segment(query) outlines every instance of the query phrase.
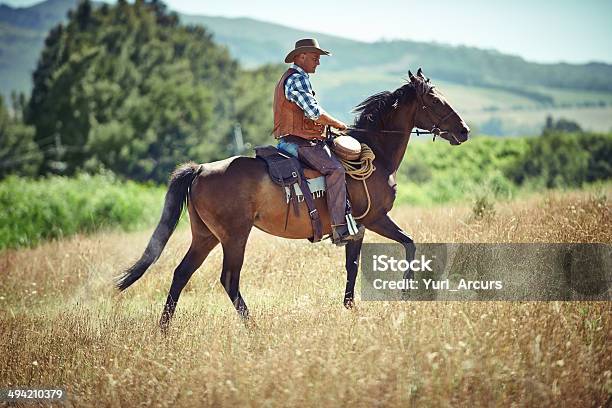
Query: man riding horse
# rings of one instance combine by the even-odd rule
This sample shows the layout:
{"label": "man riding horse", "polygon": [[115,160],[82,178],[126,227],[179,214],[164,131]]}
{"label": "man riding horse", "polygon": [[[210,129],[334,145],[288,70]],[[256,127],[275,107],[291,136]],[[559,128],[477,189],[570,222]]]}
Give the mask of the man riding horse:
{"label": "man riding horse", "polygon": [[347,217],[351,216],[347,206],[347,198],[344,168],[325,142],[327,125],[343,131],[347,129],[347,125],[331,116],[320,106],[310,83],[309,74],[315,73],[321,55],[332,55],[328,51],[321,49],[316,39],[303,39],[296,42],[295,47],[285,58],[285,63],[292,63],[291,67],[283,74],[275,88],[273,110],[274,108],[274,126],[273,135],[280,140],[279,148],[289,151],[297,149],[297,155],[300,160],[325,176],[327,205],[330,214],[333,242],[337,245],[342,245],[363,235],[363,226],[353,235],[347,225]]}
{"label": "man riding horse", "polygon": [[[275,136],[288,145],[295,141],[298,156],[327,176],[327,208],[318,201],[317,213],[325,220],[322,233],[334,236],[336,242],[346,242],[346,282],[344,305],[351,308],[354,303],[356,280],[363,237],[359,232],[353,238],[343,229],[347,189],[356,208],[364,228],[404,245],[406,261],[414,260],[416,250],[415,242],[389,215],[397,194],[396,174],[406,151],[413,128],[430,129],[429,132],[457,146],[468,140],[470,129],[448,101],[419,69],[415,75],[408,71],[409,82],[392,91],[383,91],[371,96],[359,104],[355,110],[359,115],[351,132],[358,142],[369,147],[376,154],[372,164],[375,169],[366,179],[359,180],[349,177],[345,188],[344,171],[323,143],[325,125],[345,129],[345,125],[323,111],[314,97],[307,75],[315,71],[319,56],[328,53],[320,49],[315,40],[300,40],[285,61],[295,63],[283,76],[276,89],[275,100]],[[209,163],[186,163],[178,167],[171,176],[160,220],[140,258],[119,277],[116,283],[118,289],[125,290],[137,281],[159,257],[178,223],[184,206],[189,213],[192,236],[191,246],[175,270],[159,325],[165,332],[173,316],[181,293],[193,274],[218,244],[222,245],[223,257],[220,281],[239,315],[248,319],[249,311],[240,290],[240,277],[250,231],[255,227],[272,235],[292,239],[310,239],[314,231],[311,215],[297,211],[295,215],[289,213],[283,189],[270,176],[266,162],[255,157],[236,156]]]}

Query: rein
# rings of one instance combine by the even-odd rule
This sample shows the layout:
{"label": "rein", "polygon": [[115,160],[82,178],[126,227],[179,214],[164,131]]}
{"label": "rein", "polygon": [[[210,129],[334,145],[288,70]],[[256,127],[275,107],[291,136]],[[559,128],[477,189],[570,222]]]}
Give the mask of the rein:
{"label": "rein", "polygon": [[[363,128],[347,127],[347,130],[366,133],[380,133],[406,135],[416,134],[417,136],[430,134],[433,135],[432,141],[435,141],[436,137],[441,137],[441,135],[449,133],[448,131],[444,131],[439,127],[455,112],[452,110],[442,118],[436,118],[434,114],[428,106],[423,102],[423,94],[424,94],[434,87],[425,82],[421,82],[421,91],[415,89],[417,98],[422,107],[421,109],[426,113],[433,125],[430,130],[423,130],[417,129],[409,131],[387,130],[372,130]],[[456,137],[452,135],[455,140],[457,141]]]}
{"label": "rein", "polygon": [[408,131],[390,130],[374,130],[362,128],[357,128],[348,126],[347,130],[356,132],[369,133],[384,133],[389,134],[408,135],[415,134],[418,136],[431,134],[434,135],[433,138],[434,142],[436,137],[448,132],[442,130],[436,126],[432,127],[432,129],[428,131],[424,130],[416,129],[409,132]]}

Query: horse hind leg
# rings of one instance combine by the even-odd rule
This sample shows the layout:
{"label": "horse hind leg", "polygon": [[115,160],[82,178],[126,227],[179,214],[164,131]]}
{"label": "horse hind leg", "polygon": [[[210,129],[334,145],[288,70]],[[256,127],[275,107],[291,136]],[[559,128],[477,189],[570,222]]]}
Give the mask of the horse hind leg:
{"label": "horse hind leg", "polygon": [[175,269],[172,282],[159,324],[163,332],[166,331],[174,314],[178,300],[182,291],[195,271],[199,268],[208,255],[219,242],[216,237],[211,234],[203,237],[194,235],[190,248],[177,268]]}
{"label": "horse hind leg", "polygon": [[248,232],[245,237],[232,242],[222,243],[223,251],[223,264],[220,281],[234,306],[240,317],[246,320],[249,318],[249,310],[240,292],[239,287],[241,269],[243,264]]}

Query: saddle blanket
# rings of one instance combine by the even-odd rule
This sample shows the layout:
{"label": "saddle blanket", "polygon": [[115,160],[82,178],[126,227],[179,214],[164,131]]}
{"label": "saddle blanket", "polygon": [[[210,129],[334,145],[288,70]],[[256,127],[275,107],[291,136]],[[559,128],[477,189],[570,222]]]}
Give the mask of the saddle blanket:
{"label": "saddle blanket", "polygon": [[[316,178],[307,180],[307,183],[313,198],[313,199],[322,197],[325,192],[325,176],[321,176]],[[298,202],[304,201],[303,193],[301,189],[298,184],[294,184],[293,186]],[[290,199],[291,194],[290,193],[289,187],[285,187],[286,199],[287,204]]]}

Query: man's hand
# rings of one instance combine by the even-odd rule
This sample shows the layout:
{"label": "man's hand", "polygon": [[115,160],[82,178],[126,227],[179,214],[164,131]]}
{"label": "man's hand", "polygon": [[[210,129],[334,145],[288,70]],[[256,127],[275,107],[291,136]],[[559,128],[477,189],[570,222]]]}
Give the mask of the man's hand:
{"label": "man's hand", "polygon": [[344,122],[340,121],[338,121],[338,124],[332,126],[339,130],[343,132],[347,130],[348,127],[347,126]]}

